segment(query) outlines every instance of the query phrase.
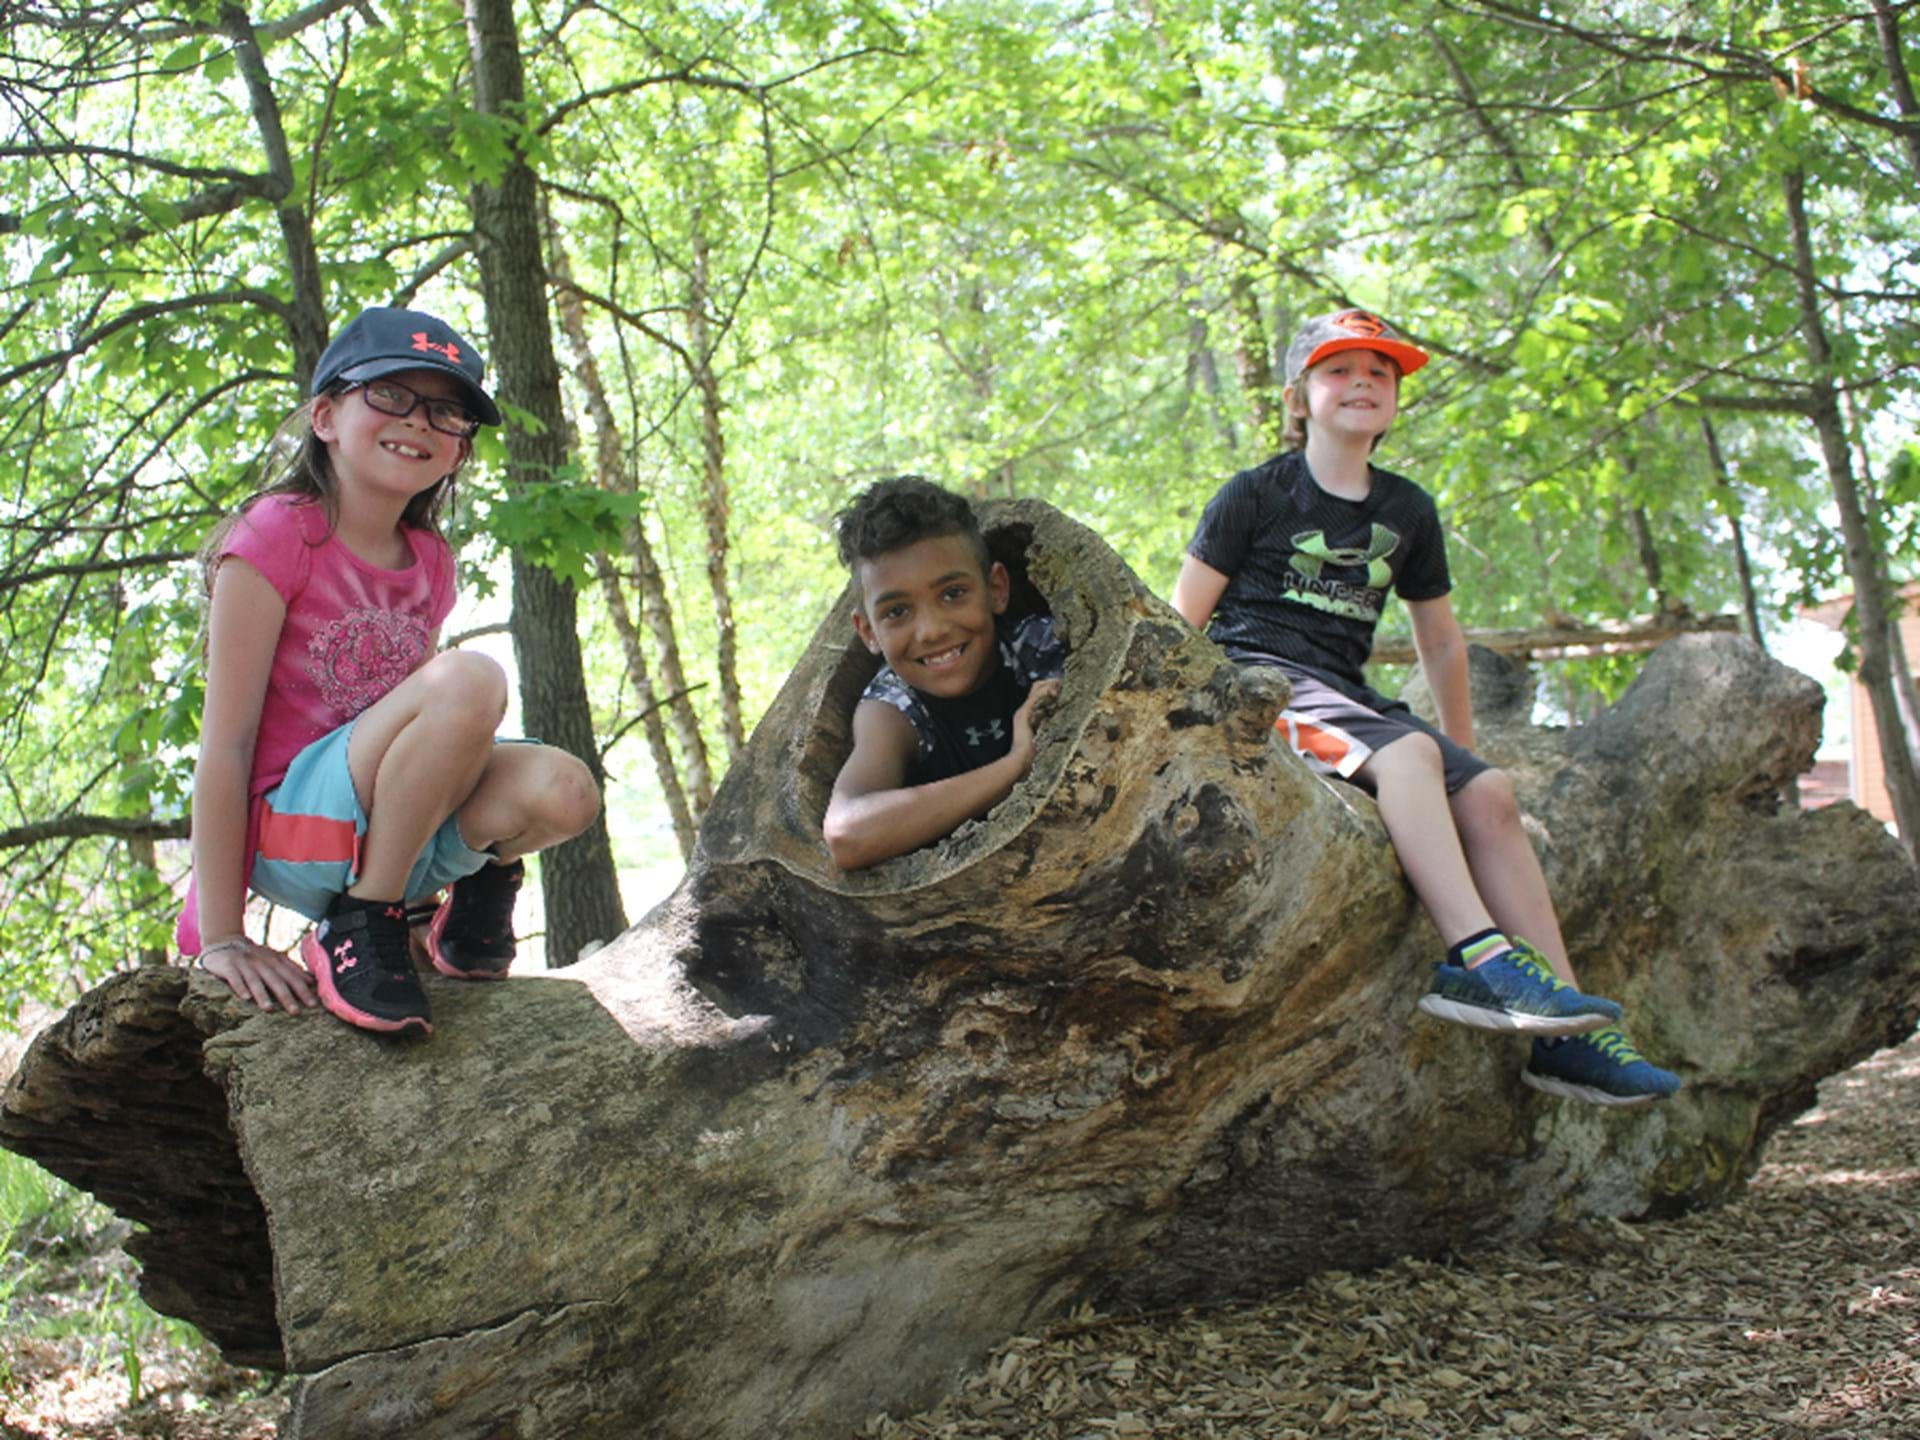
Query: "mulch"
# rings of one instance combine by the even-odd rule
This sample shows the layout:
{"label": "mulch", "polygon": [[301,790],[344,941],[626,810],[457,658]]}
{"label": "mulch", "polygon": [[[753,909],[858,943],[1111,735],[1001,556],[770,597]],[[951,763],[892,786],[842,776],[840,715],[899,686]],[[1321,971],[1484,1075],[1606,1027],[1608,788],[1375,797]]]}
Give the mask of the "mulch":
{"label": "mulch", "polygon": [[[1085,1440],[1148,1436],[1190,1440],[1397,1440],[1580,1436],[1593,1440],[1909,1440],[1920,1433],[1920,1036],[1824,1083],[1818,1107],[1778,1135],[1747,1192],[1726,1207],[1665,1222],[1589,1222],[1534,1244],[1431,1262],[1407,1261],[1362,1276],[1331,1271],[1262,1303],[1143,1320],[1081,1312],[1043,1335],[1012,1338],[935,1408],[910,1418],[873,1417],[853,1433],[867,1440],[956,1440],[960,1437]],[[268,1440],[284,1418],[284,1392],[246,1396],[246,1378],[206,1356],[161,1349],[142,1358],[147,1401],[128,1408],[124,1373],[110,1355],[77,1364],[70,1347],[0,1336],[0,1436],[25,1440]]]}
{"label": "mulch", "polygon": [[1657,1223],[1586,1223],[1539,1243],[1432,1262],[1404,1261],[1364,1276],[1329,1271],[1266,1302],[1147,1322],[1083,1315],[1043,1336],[1012,1339],[932,1411],[903,1420],[875,1416],[858,1434],[873,1440],[948,1440],[952,1437],[1093,1440],[1145,1435],[1171,1440],[1341,1440],[1540,1436],[1619,1440],[1911,1440],[1920,1435],[1920,1036],[1824,1083],[1818,1107],[1777,1136],[1747,1193],[1724,1208]]}

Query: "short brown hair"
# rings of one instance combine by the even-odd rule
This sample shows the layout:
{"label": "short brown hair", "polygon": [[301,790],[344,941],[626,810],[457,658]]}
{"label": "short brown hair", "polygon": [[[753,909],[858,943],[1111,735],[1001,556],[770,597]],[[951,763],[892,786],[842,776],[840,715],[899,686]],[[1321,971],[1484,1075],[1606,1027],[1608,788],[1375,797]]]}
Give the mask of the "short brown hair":
{"label": "short brown hair", "polygon": [[917,475],[900,475],[876,481],[835,516],[839,555],[850,570],[856,570],[858,562],[901,550],[920,541],[954,535],[968,538],[984,576],[990,569],[993,561],[968,498]]}

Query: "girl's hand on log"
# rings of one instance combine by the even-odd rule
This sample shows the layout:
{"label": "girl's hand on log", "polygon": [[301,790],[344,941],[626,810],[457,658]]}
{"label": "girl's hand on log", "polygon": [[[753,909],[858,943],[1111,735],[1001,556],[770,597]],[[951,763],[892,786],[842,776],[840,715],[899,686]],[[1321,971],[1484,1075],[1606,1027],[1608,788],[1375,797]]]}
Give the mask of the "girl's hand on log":
{"label": "girl's hand on log", "polygon": [[222,979],[235,994],[264,1010],[281,1009],[293,1014],[319,1003],[310,973],[287,955],[239,936],[210,945],[201,952],[200,967]]}
{"label": "girl's hand on log", "polygon": [[1030,769],[1034,756],[1034,714],[1036,707],[1044,703],[1050,704],[1060,694],[1061,682],[1058,678],[1038,681],[1032,686],[1026,700],[1013,717],[1010,754],[1017,758],[1020,776],[1024,776]]}

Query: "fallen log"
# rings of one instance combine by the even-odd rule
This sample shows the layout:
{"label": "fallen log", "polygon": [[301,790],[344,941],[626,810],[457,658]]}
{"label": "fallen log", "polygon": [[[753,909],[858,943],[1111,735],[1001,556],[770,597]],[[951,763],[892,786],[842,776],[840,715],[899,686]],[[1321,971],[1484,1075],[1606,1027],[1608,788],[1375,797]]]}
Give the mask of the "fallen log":
{"label": "fallen log", "polygon": [[[1522,661],[1645,653],[1685,634],[1739,633],[1742,621],[1734,615],[1697,616],[1683,610],[1616,621],[1578,621],[1570,618],[1540,626],[1497,629],[1473,629],[1465,632],[1470,644]],[[1370,657],[1370,664],[1411,665],[1418,660],[1410,634],[1389,634],[1378,638]]]}
{"label": "fallen log", "polygon": [[1688,1085],[1672,1103],[1619,1113],[1544,1099],[1518,1083],[1525,1047],[1419,1018],[1413,1006],[1438,950],[1366,797],[1316,779],[1269,736],[1283,684],[1236,668],[1146,590],[1097,537],[1041,505],[991,507],[990,536],[1053,613],[1072,654],[1030,778],[992,814],[935,847],[853,876],[830,865],[818,826],[871,658],[852,639],[842,598],[717,796],[684,885],[639,925],[580,965],[491,987],[428,981],[437,1018],[430,1041],[400,1045],[312,1016],[259,1015],[202,973],[150,968],[107,981],[36,1042],[0,1100],[0,1138],[137,1219],[146,1293],[244,1359],[301,1375],[288,1433],[297,1436],[843,1436],[873,1412],[921,1407],[996,1342],[1085,1302],[1152,1308],[1262,1293],[1317,1270],[1506,1241],[1581,1217],[1667,1214],[1732,1194],[1773,1130],[1811,1102],[1816,1080],[1910,1030],[1920,1007],[1915,873],[1883,829],[1850,806],[1783,812],[1778,789],[1812,758],[1820,689],[1735,636],[1692,636],[1660,650],[1619,704],[1572,733],[1527,727],[1523,687],[1490,656],[1476,663],[1484,750],[1513,771],[1588,988],[1627,1002],[1636,1040]]}

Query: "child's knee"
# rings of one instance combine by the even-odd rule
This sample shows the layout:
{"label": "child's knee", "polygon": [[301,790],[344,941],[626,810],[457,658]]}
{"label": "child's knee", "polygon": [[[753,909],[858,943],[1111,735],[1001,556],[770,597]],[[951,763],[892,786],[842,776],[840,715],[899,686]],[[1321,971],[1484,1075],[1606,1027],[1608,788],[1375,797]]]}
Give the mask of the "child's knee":
{"label": "child's knee", "polygon": [[1444,761],[1438,745],[1430,736],[1418,731],[1410,731],[1378,751],[1372,761],[1377,776],[1391,783],[1396,780],[1420,782],[1444,776]]}
{"label": "child's knee", "polygon": [[1519,826],[1520,816],[1515,789],[1508,773],[1498,769],[1489,769],[1477,775],[1455,794],[1454,803],[1461,824],[1488,827]]}
{"label": "child's knee", "polygon": [[437,655],[421,672],[430,687],[432,709],[443,716],[469,717],[485,724],[489,732],[504,718],[508,697],[507,678],[502,667],[488,656],[452,649]]}
{"label": "child's knee", "polygon": [[544,812],[543,817],[551,827],[570,836],[585,830],[599,814],[601,802],[600,793],[589,768],[575,756],[549,747],[544,750],[538,785],[538,802]]}

